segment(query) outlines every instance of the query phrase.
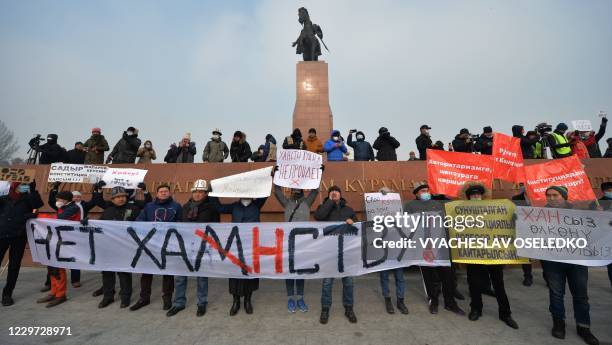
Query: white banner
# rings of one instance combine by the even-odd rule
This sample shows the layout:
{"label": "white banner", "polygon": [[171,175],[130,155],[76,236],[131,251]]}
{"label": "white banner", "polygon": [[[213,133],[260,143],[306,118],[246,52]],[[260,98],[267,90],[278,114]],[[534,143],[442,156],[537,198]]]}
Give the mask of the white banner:
{"label": "white banner", "polygon": [[212,190],[209,195],[217,197],[253,198],[261,198],[270,196],[272,184],[272,176],[271,178],[272,167],[268,167],[259,169],[212,180],[211,183]]}
{"label": "white banner", "polygon": [[593,129],[592,125],[590,120],[573,120],[572,123],[574,130],[583,131],[592,131]]}
{"label": "white banner", "polygon": [[[570,263],[587,266],[603,266],[612,263],[612,212],[549,208],[516,206],[516,237],[526,241],[536,241],[543,242],[537,248],[521,247],[517,246],[517,254],[522,257],[544,260]],[[578,248],[573,248],[569,246],[572,241]],[[587,243],[584,247],[580,248],[581,242]]]}
{"label": "white banner", "polygon": [[[27,226],[28,241],[33,260],[48,266],[98,271],[121,271],[125,272],[232,278],[269,278],[276,279],[297,278],[316,279],[328,277],[355,276],[377,271],[413,265],[436,265],[436,262],[425,262],[421,249],[408,249],[397,254],[387,251],[377,260],[368,260],[370,247],[361,243],[366,240],[362,230],[364,223],[354,224],[323,222],[259,223],[211,223],[207,224],[187,223],[135,222],[90,220],[87,227],[73,221],[40,218],[29,220]],[[439,260],[440,265],[449,265],[448,260]]]}
{"label": "white banner", "polygon": [[275,173],[274,178],[274,184],[283,187],[302,189],[315,189],[319,188],[322,174],[321,168],[322,162],[322,155],[304,150],[287,150],[279,149],[277,152],[277,163],[278,169]]}
{"label": "white banner", "polygon": [[53,163],[50,167],[48,178],[48,182],[78,183],[89,183],[93,184],[96,183],[102,179],[105,173],[108,168],[105,166],[58,163]]}
{"label": "white banner", "polygon": [[137,185],[142,182],[143,182],[148,170],[128,168],[108,168],[105,173],[102,179],[106,182],[105,188],[122,187],[126,189],[138,189]]}
{"label": "white banner", "polygon": [[375,216],[395,216],[397,212],[402,213],[402,208],[401,197],[399,193],[388,193],[384,194],[380,193],[365,193],[364,198],[366,215],[366,219],[370,221],[374,219]]}

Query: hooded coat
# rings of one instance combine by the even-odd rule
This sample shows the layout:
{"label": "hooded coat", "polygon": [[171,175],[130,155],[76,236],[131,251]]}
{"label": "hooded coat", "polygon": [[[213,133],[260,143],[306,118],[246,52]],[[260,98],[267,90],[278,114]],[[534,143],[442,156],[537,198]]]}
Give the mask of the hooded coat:
{"label": "hooded coat", "polygon": [[57,143],[57,135],[49,135],[52,139],[47,141],[45,144],[38,146],[41,153],[39,160],[39,164],[50,164],[60,162],[66,162],[68,158],[67,155],[67,151]]}
{"label": "hooded coat", "polygon": [[363,139],[358,139],[353,142],[352,133],[349,133],[347,142],[348,146],[352,147],[354,151],[354,161],[374,161],[375,159],[374,153],[372,147],[369,142],[365,141],[365,134],[361,131],[356,132],[356,138],[360,135],[363,136]]}
{"label": "hooded coat", "polygon": [[133,164],[135,163],[138,150],[141,145],[141,140],[137,137],[139,133],[135,133],[132,135],[128,135],[126,131],[124,131],[122,137],[116,144],[110,154],[113,164]]}
{"label": "hooded coat", "polygon": [[264,147],[264,156],[266,157],[265,161],[276,161],[276,155],[277,149],[276,140],[272,134],[267,134],[266,137],[266,141]]}
{"label": "hooded coat", "polygon": [[[157,158],[156,153],[152,146],[152,142],[148,140],[144,142],[144,146],[139,149],[137,153],[138,161],[139,164],[143,164],[150,163]],[[149,143],[151,146],[150,150],[145,147]]]}
{"label": "hooded coat", "polygon": [[[35,190],[28,193],[18,193],[16,199],[12,199],[9,195],[0,196],[0,239],[26,236],[26,221],[31,218],[35,217],[34,210],[39,208],[44,205],[39,192]],[[17,183],[10,187],[13,189],[17,187]]]}
{"label": "hooded coat", "polygon": [[300,150],[305,149],[305,146],[300,129],[296,128],[291,135],[286,137],[284,140],[283,145],[283,149],[295,149]]}
{"label": "hooded coat", "polygon": [[211,138],[211,140],[207,142],[202,155],[203,162],[220,163],[224,161],[229,155],[229,149],[225,142],[221,140],[221,138],[217,139]]}
{"label": "hooded coat", "polygon": [[340,139],[340,132],[337,130],[333,130],[331,134],[330,139],[325,142],[323,149],[327,154],[327,161],[342,161],[344,157],[344,153],[347,153],[347,148],[343,141],[334,141],[332,138],[337,135]]}
{"label": "hooded coat", "polygon": [[392,136],[387,132],[385,132],[380,134],[373,144],[373,148],[377,150],[376,157],[377,161],[397,161],[397,157],[396,150],[400,145],[399,141],[398,141]]}
{"label": "hooded coat", "polygon": [[249,158],[251,157],[252,153],[249,143],[246,140],[246,135],[240,131],[240,139],[237,141],[232,140],[230,148],[230,154],[232,162],[248,162]]}
{"label": "hooded coat", "polygon": [[85,156],[84,164],[104,164],[104,152],[109,151],[109,145],[103,134],[92,135],[90,138],[86,140],[83,146],[87,148],[87,152]]}
{"label": "hooded coat", "polygon": [[319,138],[315,135],[315,136],[311,138],[310,136],[307,137],[305,141],[305,146],[308,151],[320,154],[321,153],[323,153],[323,144]]}

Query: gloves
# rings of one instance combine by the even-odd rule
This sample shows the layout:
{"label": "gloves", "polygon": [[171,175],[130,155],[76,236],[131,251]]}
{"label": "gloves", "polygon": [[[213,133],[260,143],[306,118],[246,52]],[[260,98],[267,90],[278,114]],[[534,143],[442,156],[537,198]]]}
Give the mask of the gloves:
{"label": "gloves", "polygon": [[81,225],[86,226],[88,226],[88,218],[86,217],[84,218],[80,221]]}
{"label": "gloves", "polygon": [[608,120],[607,117],[602,117],[602,123],[605,124],[609,121]]}
{"label": "gloves", "polygon": [[52,186],[53,190],[58,190],[60,185],[61,185],[61,182],[57,181],[59,182],[54,182]]}
{"label": "gloves", "polygon": [[146,191],[147,187],[145,183],[143,182],[141,182],[136,186],[140,189],[144,191]]}
{"label": "gloves", "polygon": [[105,163],[105,164],[109,164],[112,160],[113,159],[112,156],[109,155],[106,160]]}
{"label": "gloves", "polygon": [[36,181],[35,178],[29,185],[31,193],[32,192],[36,190]]}

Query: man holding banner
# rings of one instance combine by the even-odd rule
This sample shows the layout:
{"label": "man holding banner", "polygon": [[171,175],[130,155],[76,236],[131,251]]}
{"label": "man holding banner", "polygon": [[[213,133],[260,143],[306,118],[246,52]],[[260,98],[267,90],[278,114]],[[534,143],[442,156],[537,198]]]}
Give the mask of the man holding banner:
{"label": "man holding banner", "polygon": [[[573,299],[574,316],[576,321],[577,333],[587,344],[594,345],[598,345],[600,341],[590,332],[590,318],[588,298],[588,267],[582,265],[563,262],[550,261],[542,260],[541,262],[544,274],[548,282],[550,301],[549,309],[553,318],[553,327],[551,333],[554,338],[565,339],[565,314],[564,301],[566,281],[569,286]],[[567,188],[563,186],[549,186],[545,192],[547,203],[545,207],[567,209],[571,209],[572,205],[567,201],[569,197]]]}

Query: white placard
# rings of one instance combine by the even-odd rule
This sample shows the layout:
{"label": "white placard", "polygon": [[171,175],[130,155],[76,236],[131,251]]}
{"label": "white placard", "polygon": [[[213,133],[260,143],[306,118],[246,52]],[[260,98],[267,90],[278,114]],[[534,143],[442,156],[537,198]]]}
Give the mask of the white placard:
{"label": "white placard", "polygon": [[315,189],[319,188],[322,174],[321,168],[322,162],[322,155],[304,150],[287,150],[279,149],[277,152],[277,163],[278,169],[275,173],[274,178],[274,184],[283,187],[302,189]]}
{"label": "white placard", "polygon": [[572,123],[574,130],[583,131],[592,131],[593,129],[592,125],[590,120],[573,120]]}
{"label": "white placard", "polygon": [[102,179],[106,183],[105,188],[122,187],[126,189],[137,189],[138,184],[144,181],[145,176],[149,170],[140,169],[126,168],[108,168]]}
{"label": "white placard", "polygon": [[212,190],[209,194],[216,197],[249,198],[260,198],[267,197],[271,194],[272,180],[271,174],[272,170],[272,167],[267,167],[265,168],[259,169],[212,180],[211,185]]}
{"label": "white placard", "polygon": [[77,183],[89,183],[94,184],[101,180],[108,168],[106,166],[90,165],[76,164],[54,163],[50,167],[48,178],[48,182]]}

